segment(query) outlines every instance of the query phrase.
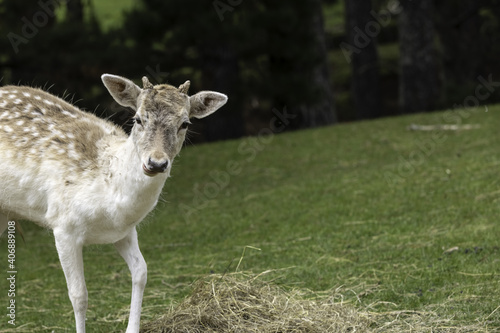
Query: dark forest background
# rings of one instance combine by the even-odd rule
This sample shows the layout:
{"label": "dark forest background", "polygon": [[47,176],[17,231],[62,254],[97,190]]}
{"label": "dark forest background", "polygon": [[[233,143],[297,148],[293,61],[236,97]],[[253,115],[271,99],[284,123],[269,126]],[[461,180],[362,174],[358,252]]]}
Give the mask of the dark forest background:
{"label": "dark forest background", "polygon": [[[293,114],[286,130],[317,127],[342,122],[450,108],[470,107],[500,101],[500,61],[500,0],[372,0],[140,0],[127,8],[116,24],[105,27],[99,17],[99,5],[89,0],[0,0],[0,84],[24,84],[45,87],[55,94],[73,100],[78,106],[125,125],[131,115],[111,100],[100,81],[102,72],[121,75],[139,82],[144,74],[154,83],[182,84],[187,78],[192,82],[191,93],[201,90],[213,90],[225,93],[230,97],[228,105],[212,116],[197,123],[195,140],[212,141],[257,134],[261,129],[268,127],[277,110]],[[120,1],[110,1],[116,12],[121,12]]]}

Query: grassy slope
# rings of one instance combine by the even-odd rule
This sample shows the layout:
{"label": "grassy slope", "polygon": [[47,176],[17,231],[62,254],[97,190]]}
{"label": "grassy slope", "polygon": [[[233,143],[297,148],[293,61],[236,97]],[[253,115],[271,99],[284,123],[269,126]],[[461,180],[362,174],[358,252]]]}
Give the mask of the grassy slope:
{"label": "grassy slope", "polygon": [[[500,107],[495,105],[487,112],[477,110],[455,119],[481,125],[481,129],[456,132],[411,132],[405,128],[412,123],[431,124],[451,122],[443,113],[400,117],[277,135],[262,140],[246,139],[185,148],[175,164],[172,178],[168,180],[164,195],[165,201],[140,229],[141,246],[149,267],[149,278],[144,301],[144,320],[159,315],[173,302],[178,301],[188,293],[191,283],[201,276],[235,270],[246,246],[258,247],[260,251],[247,247],[239,269],[257,273],[275,268],[276,283],[289,287],[325,290],[341,287],[346,299],[379,312],[399,309],[433,311],[445,317],[454,317],[457,324],[488,320],[490,327],[500,324],[498,271],[500,264],[499,234],[500,196],[497,168],[500,163],[499,143]],[[50,331],[73,327],[73,316],[51,234],[29,223],[24,223],[26,244],[18,243],[17,251],[18,279],[17,283],[18,325],[26,325],[16,332]],[[85,260],[90,302],[87,324],[89,331],[119,331],[124,329],[130,293],[130,277],[125,264],[111,246],[86,247]],[[220,175],[230,161],[239,163],[239,170],[225,178]],[[0,239],[0,258],[6,262],[6,241]],[[199,207],[187,216],[181,205]],[[6,329],[6,319],[0,325],[0,332],[15,332]],[[214,186],[213,174],[219,174],[219,187]],[[443,251],[456,246],[460,249],[447,255]],[[8,290],[4,279],[0,279],[0,290]],[[196,187],[209,196],[198,195]]]}

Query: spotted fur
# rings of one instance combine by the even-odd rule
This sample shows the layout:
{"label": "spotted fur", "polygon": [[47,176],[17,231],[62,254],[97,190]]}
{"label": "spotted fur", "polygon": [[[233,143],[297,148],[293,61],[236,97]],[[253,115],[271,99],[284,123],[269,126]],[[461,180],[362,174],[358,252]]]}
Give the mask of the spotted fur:
{"label": "spotted fur", "polygon": [[28,87],[7,86],[0,88],[0,159],[8,159],[17,168],[21,168],[27,164],[35,170],[46,160],[53,160],[60,164],[59,170],[72,174],[98,169],[98,142],[102,139],[112,135],[123,139],[127,137],[124,131],[111,123],[103,120],[88,112],[84,112],[63,100],[39,89]]}
{"label": "spotted fur", "polygon": [[90,113],[83,111],[59,98],[39,89],[19,86],[7,86],[0,88],[0,195],[0,234],[6,229],[9,220],[24,218],[53,230],[57,250],[67,281],[69,296],[74,309],[77,333],[85,332],[85,314],[87,307],[87,293],[83,272],[82,249],[85,244],[114,243],[131,270],[133,283],[131,308],[127,333],[138,333],[143,291],[146,281],[146,265],[138,246],[136,226],[155,206],[174,159],[182,147],[190,117],[203,118],[226,103],[227,97],[219,93],[206,91],[190,96],[186,95],[189,81],[177,88],[169,85],[153,85],[144,77],[142,90],[130,80],[117,76],[105,74],[102,78],[105,86],[117,102],[135,110],[135,123],[129,136],[119,127]]}

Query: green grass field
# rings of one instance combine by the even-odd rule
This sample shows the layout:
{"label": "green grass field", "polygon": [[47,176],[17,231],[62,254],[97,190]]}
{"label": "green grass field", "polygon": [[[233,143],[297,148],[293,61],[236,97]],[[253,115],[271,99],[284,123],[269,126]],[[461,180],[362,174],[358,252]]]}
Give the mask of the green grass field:
{"label": "green grass field", "polygon": [[[327,294],[337,289],[347,301],[360,309],[381,313],[404,310],[425,312],[449,320],[449,327],[474,326],[473,332],[500,332],[500,241],[500,183],[497,169],[500,165],[500,106],[490,106],[488,113],[483,109],[416,115],[345,124],[311,130],[186,147],[174,163],[173,176],[167,181],[162,202],[152,216],[140,226],[139,237],[142,250],[148,264],[149,276],[144,301],[143,322],[159,316],[190,293],[193,282],[214,273],[241,271],[259,273],[270,269],[274,283],[288,289],[309,289]],[[18,272],[16,283],[16,330],[6,323],[8,319],[3,313],[0,332],[70,332],[74,330],[74,317],[51,233],[30,223],[23,223],[25,243],[18,237],[16,263]],[[89,295],[88,332],[117,332],[125,330],[130,296],[130,276],[126,265],[110,245],[85,248],[85,271]],[[410,131],[406,128],[411,124],[477,124],[481,128],[456,131]],[[4,270],[0,285],[3,312],[7,304],[7,274]],[[0,240],[0,258],[7,266],[7,243],[4,235]]]}

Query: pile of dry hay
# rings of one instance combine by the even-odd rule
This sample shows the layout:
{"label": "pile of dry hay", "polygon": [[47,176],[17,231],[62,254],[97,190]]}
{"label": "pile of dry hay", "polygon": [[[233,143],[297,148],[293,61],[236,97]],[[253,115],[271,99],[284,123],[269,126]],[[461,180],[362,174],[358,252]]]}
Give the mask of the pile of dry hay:
{"label": "pile of dry hay", "polygon": [[314,333],[361,332],[365,333],[398,332],[424,332],[455,333],[476,332],[485,326],[459,327],[452,325],[450,321],[433,314],[411,311],[403,311],[381,314],[360,310],[352,305],[339,302],[338,295],[310,300],[311,292],[297,290],[286,292],[274,284],[258,280],[259,276],[249,277],[241,273],[221,276],[212,276],[197,282],[191,295],[180,304],[172,308],[161,318],[144,324],[140,333],[196,333],[200,332],[237,333]]}
{"label": "pile of dry hay", "polygon": [[304,299],[304,292],[296,291],[287,293],[275,285],[252,278],[243,280],[235,275],[225,275],[198,281],[191,295],[161,318],[143,325],[140,333],[190,332],[188,333],[215,332],[219,333],[234,332],[248,333],[259,332],[306,332],[310,333],[341,332],[366,332],[370,322],[365,316],[356,311],[354,307],[335,303],[332,298],[319,301],[308,300]]}

